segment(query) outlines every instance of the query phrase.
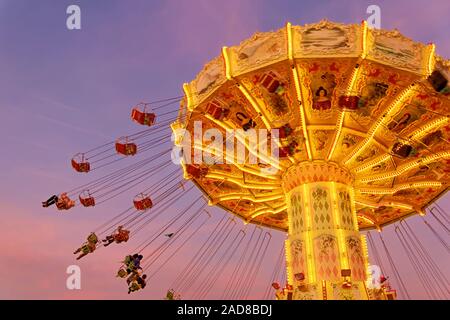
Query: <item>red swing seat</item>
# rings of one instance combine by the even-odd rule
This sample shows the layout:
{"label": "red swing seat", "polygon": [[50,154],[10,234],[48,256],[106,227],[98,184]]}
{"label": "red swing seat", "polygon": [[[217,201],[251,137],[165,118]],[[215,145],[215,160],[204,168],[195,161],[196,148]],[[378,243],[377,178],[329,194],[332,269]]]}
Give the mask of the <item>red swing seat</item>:
{"label": "red swing seat", "polygon": [[[155,121],[156,115],[153,113],[146,112],[146,104],[140,104],[138,105],[132,109],[131,118],[134,121],[142,125],[152,126],[153,125]],[[142,112],[141,109],[142,105],[143,107]]]}
{"label": "red swing seat", "polygon": [[208,172],[208,168],[206,167],[201,167],[198,165],[193,165],[190,164],[186,165],[186,172],[193,177],[199,179],[197,178],[201,178],[207,175]]}
{"label": "red swing seat", "polygon": [[118,140],[117,138],[115,145],[116,151],[120,154],[127,156],[131,155],[135,155],[137,152],[137,145],[134,143],[130,142],[129,143],[127,138],[119,138]]}
{"label": "red swing seat", "polygon": [[340,109],[342,110],[346,110],[353,111],[358,109],[359,101],[359,97],[357,96],[351,96],[343,95],[339,97],[338,104]]}
{"label": "red swing seat", "polygon": [[134,206],[137,210],[142,211],[144,211],[153,207],[153,203],[149,196],[143,195],[145,194],[141,194],[137,196],[136,196],[134,200],[133,199]]}
{"label": "red swing seat", "polygon": [[263,75],[260,81],[261,85],[267,89],[270,93],[274,93],[278,88],[280,86],[280,82],[276,79],[276,75],[273,72],[269,71],[269,72]]}
{"label": "red swing seat", "polygon": [[221,120],[225,118],[229,115],[230,110],[223,107],[216,101],[211,101],[206,107],[206,113],[210,115],[216,119],[217,120]]}
{"label": "red swing seat", "polygon": [[71,164],[74,169],[78,172],[82,172],[86,173],[90,171],[90,163],[84,159],[84,154],[79,154],[81,153],[77,154],[71,159]]}
{"label": "red swing seat", "polygon": [[95,206],[95,198],[87,191],[83,191],[79,196],[80,203],[85,207]]}
{"label": "red swing seat", "polygon": [[291,135],[291,134],[293,131],[294,130],[290,127],[289,123],[288,123],[283,126],[279,128],[278,127],[279,133],[279,137],[280,139],[284,139]]}

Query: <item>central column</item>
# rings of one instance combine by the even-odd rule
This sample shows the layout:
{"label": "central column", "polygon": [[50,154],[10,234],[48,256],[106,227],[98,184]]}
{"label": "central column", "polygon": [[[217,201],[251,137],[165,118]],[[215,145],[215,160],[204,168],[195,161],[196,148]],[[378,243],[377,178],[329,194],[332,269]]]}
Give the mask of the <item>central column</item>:
{"label": "central column", "polygon": [[292,299],[332,300],[337,299],[369,299],[365,286],[367,265],[367,249],[364,237],[359,234],[354,201],[353,176],[345,169],[332,162],[303,162],[290,167],[283,176],[283,187],[286,197],[289,227],[286,243],[286,251],[288,283],[293,287]]}

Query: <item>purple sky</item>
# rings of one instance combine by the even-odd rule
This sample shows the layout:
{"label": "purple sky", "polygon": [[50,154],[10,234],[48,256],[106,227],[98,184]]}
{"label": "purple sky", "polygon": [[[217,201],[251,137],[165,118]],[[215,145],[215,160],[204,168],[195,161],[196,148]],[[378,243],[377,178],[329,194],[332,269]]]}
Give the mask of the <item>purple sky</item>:
{"label": "purple sky", "polygon": [[[124,283],[114,278],[120,259],[141,241],[133,239],[128,245],[111,247],[79,262],[82,272],[82,290],[67,290],[65,286],[67,265],[75,264],[72,252],[92,229],[128,206],[133,192],[93,210],[77,208],[64,214],[40,208],[40,202],[49,195],[88,182],[91,178],[73,172],[68,163],[72,155],[116,138],[142,129],[129,120],[130,107],[137,102],[161,99],[180,95],[182,83],[191,80],[207,61],[218,55],[222,46],[236,44],[256,32],[278,29],[288,21],[294,24],[312,23],[324,19],[347,23],[358,23],[367,17],[366,9],[369,4],[381,6],[381,26],[385,29],[397,28],[405,35],[417,41],[435,43],[440,56],[450,57],[450,44],[448,40],[450,1],[444,1],[238,1],[136,1],[0,0],[0,131],[3,141],[0,163],[0,212],[4,239],[0,244],[0,299],[32,299],[129,298]],[[149,287],[131,298],[159,299],[214,225],[210,223],[151,283]],[[383,234],[390,246],[412,297],[425,299],[425,294],[390,227]],[[430,253],[449,278],[449,256],[426,229],[420,218],[411,218],[411,224]],[[266,288],[284,236],[274,231],[274,236],[251,297],[261,298]],[[79,4],[82,12],[82,30],[70,31],[66,28],[66,7],[71,4]],[[217,294],[211,294],[212,298],[219,297],[227,276],[217,279]],[[449,202],[448,196],[439,203],[447,209]],[[215,221],[222,216],[219,210],[213,210]],[[156,226],[148,228],[148,236]],[[180,207],[187,203],[180,200]]]}

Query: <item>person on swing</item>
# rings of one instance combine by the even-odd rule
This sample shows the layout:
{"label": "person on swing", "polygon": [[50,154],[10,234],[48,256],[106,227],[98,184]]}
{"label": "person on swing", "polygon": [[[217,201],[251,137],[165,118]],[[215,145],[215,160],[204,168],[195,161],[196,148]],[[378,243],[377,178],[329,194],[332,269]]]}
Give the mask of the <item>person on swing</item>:
{"label": "person on swing", "polygon": [[43,202],[42,201],[42,206],[44,207],[48,207],[52,205],[57,203],[59,199],[57,195],[52,195],[49,199]]}
{"label": "person on swing", "polygon": [[130,239],[129,238],[130,231],[123,228],[123,226],[119,226],[116,231],[112,234],[105,237],[107,238],[102,240],[104,246],[106,247],[112,243],[115,242],[118,244],[122,242],[126,242]]}

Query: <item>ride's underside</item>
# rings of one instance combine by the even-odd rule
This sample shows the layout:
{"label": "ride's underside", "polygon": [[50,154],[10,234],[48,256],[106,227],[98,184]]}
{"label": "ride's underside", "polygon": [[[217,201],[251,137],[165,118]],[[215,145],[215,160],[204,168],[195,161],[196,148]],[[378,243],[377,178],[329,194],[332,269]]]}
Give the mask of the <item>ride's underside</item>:
{"label": "ride's underside", "polygon": [[[316,24],[286,27],[274,32],[259,33],[235,47],[223,48],[222,55],[210,61],[192,82],[184,85],[185,94],[177,121],[172,124],[172,129],[186,129],[193,132],[194,121],[202,121],[204,130],[211,128],[219,129],[225,138],[227,130],[241,129],[246,125],[256,129],[280,129],[280,163],[269,157],[261,158],[257,164],[239,164],[233,159],[224,164],[201,164],[193,169],[185,165],[185,177],[191,178],[209,198],[211,203],[235,214],[248,222],[286,231],[288,227],[286,198],[283,189],[283,176],[288,168],[302,162],[311,161],[311,170],[303,173],[305,180],[326,180],[327,171],[320,171],[323,163],[333,163],[349,172],[353,179],[358,224],[360,230],[379,228],[422,211],[438,197],[447,191],[450,178],[449,112],[450,108],[450,91],[445,80],[450,77],[450,63],[435,55],[434,46],[414,42],[397,32],[371,29],[365,25],[347,25],[323,21]],[[261,174],[261,163],[275,164],[279,169],[275,175]],[[206,150],[207,143],[191,147]],[[237,135],[237,140],[244,141],[244,137]]]}

